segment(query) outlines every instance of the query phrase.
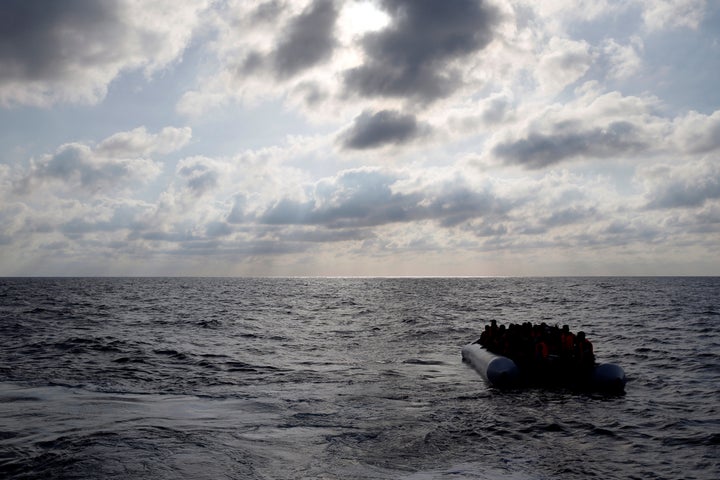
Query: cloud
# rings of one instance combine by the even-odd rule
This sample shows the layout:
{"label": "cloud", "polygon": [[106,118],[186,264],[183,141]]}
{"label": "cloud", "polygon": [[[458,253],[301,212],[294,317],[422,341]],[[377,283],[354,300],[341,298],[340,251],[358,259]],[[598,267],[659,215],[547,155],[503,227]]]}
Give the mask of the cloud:
{"label": "cloud", "polygon": [[238,224],[243,222],[247,219],[245,212],[247,205],[247,196],[241,193],[234,195],[231,210],[227,216],[226,221],[231,224]]}
{"label": "cloud", "polygon": [[284,98],[300,107],[312,107],[328,96],[327,85],[336,76],[333,65],[336,50],[343,47],[338,37],[337,24],[342,9],[348,2],[329,0],[252,2],[241,0],[216,1],[209,25],[218,37],[207,45],[217,59],[217,64],[198,80],[196,88],[185,92],[176,107],[179,112],[188,115],[199,115],[210,109],[224,106],[228,101],[255,102],[271,98]]}
{"label": "cloud", "polygon": [[140,202],[132,201],[109,201],[104,199],[93,204],[91,208],[87,205],[77,208],[77,213],[68,220],[61,221],[57,228],[65,237],[76,238],[89,234],[114,232],[125,230],[133,231],[146,228],[140,219],[147,213],[149,206]]}
{"label": "cloud", "polygon": [[205,232],[206,236],[211,238],[224,237],[230,235],[234,232],[233,226],[225,222],[219,221],[212,221],[207,224]]}
{"label": "cloud", "polygon": [[[267,54],[257,50],[249,50],[237,71],[240,76],[252,74],[264,69],[269,69],[278,80],[286,80],[292,78],[310,68],[326,61],[331,57],[336,46],[335,27],[339,12],[336,0],[315,0],[301,12],[290,18],[274,40],[278,45]],[[277,19],[283,12],[283,8],[275,2],[259,6],[251,16],[262,22],[272,18]]]}
{"label": "cloud", "polygon": [[507,118],[510,113],[512,106],[511,100],[506,96],[498,95],[489,98],[486,104],[486,107],[480,117],[483,124],[491,125],[500,123]]}
{"label": "cloud", "polygon": [[104,96],[109,83],[124,70],[142,68],[149,74],[168,65],[180,55],[187,45],[200,15],[209,3],[203,0],[180,6],[172,0],[161,0],[148,3],[131,0],[111,0],[100,2],[89,0],[46,1],[40,0],[4,0],[0,17],[0,104],[9,105],[21,104],[47,106],[57,102],[95,103]]}
{"label": "cloud", "polygon": [[293,228],[284,228],[278,231],[276,237],[279,241],[293,243],[299,242],[324,244],[328,243],[354,241],[370,239],[376,236],[371,230],[362,228],[332,229],[309,227],[295,227]]}
{"label": "cloud", "polygon": [[587,207],[575,205],[570,207],[561,209],[553,212],[550,215],[543,219],[543,224],[548,227],[554,227],[570,225],[596,217],[598,212],[596,208],[592,207]]}
{"label": "cloud", "polygon": [[411,196],[393,193],[390,186],[398,179],[395,175],[381,170],[364,168],[342,172],[337,177],[324,179],[316,183],[309,200],[296,200],[283,197],[258,218],[259,223],[282,225],[321,225],[333,228],[341,228],[380,225],[387,223],[409,219],[408,209],[420,200]]}
{"label": "cloud", "polygon": [[501,159],[507,164],[521,165],[527,168],[534,169],[543,168],[564,161],[577,158],[608,158],[640,151],[648,147],[642,138],[640,130],[630,122],[614,121],[603,127],[598,127],[587,129],[574,129],[570,126],[569,131],[558,131],[550,134],[532,133],[521,139],[499,143],[493,148],[492,153]]}
{"label": "cloud", "polygon": [[[87,260],[99,266],[94,272],[177,274],[404,274],[474,274],[563,274],[566,259],[589,266],[579,274],[632,272],[624,266],[647,254],[647,264],[681,264],[688,258],[704,265],[709,246],[715,253],[720,214],[720,115],[700,64],[681,56],[692,46],[700,58],[713,58],[712,26],[704,14],[710,3],[692,0],[576,0],[452,0],[202,0],[191,2],[123,0],[5,1],[0,16],[0,106],[51,106],[59,102],[98,103],[112,84],[112,101],[90,109],[62,108],[54,111],[20,108],[5,113],[16,125],[2,139],[6,145],[0,165],[0,240],[5,274],[38,272],[35,266],[53,262],[52,272],[66,273]],[[152,122],[178,112],[197,113],[224,106],[212,115],[192,118],[195,128],[150,126],[121,131],[98,141],[66,141],[86,137],[103,125],[84,128],[99,118],[104,125],[144,112]],[[159,79],[149,90],[166,89],[155,104],[139,105],[139,74]],[[684,72],[695,88],[676,88],[683,60],[699,66]],[[41,130],[60,117],[65,124],[49,137]],[[172,113],[166,101],[177,92],[184,96]],[[689,94],[699,100],[690,107],[682,103]],[[191,145],[192,156],[173,154]]]}
{"label": "cloud", "polygon": [[134,180],[144,180],[155,177],[160,171],[160,166],[151,160],[142,158],[118,158],[97,156],[89,146],[76,143],[62,145],[54,154],[46,156],[34,165],[28,178],[30,185],[36,181],[57,180],[71,188],[76,186],[91,191],[126,184]]}
{"label": "cloud", "polygon": [[309,197],[304,200],[281,198],[256,218],[259,223],[274,225],[321,225],[330,228],[354,228],[432,220],[446,227],[454,226],[471,219],[490,214],[503,214],[514,206],[511,201],[497,197],[490,187],[473,188],[460,178],[441,180],[423,180],[413,186],[402,186],[403,182],[407,180],[401,172],[390,172],[377,169],[363,168],[341,172],[338,176],[317,182]]}
{"label": "cloud", "polygon": [[93,192],[103,189],[132,185],[136,181],[144,182],[156,177],[161,171],[160,164],[144,156],[154,153],[168,153],[182,147],[189,141],[191,134],[190,128],[165,127],[159,134],[149,134],[144,126],[130,131],[117,133],[100,142],[96,147],[81,143],[69,143],[60,146],[55,153],[46,155],[33,162],[15,190],[31,190],[39,187],[50,181],[55,181],[69,188],[79,187],[84,190]]}
{"label": "cloud", "polygon": [[364,63],[345,72],[345,89],[364,97],[399,97],[412,99],[424,103],[448,96],[463,83],[461,72],[453,62],[481,51],[493,40],[493,29],[500,19],[497,10],[486,2],[471,0],[458,0],[451,2],[436,2],[432,0],[383,0],[380,5],[392,18],[391,24],[381,31],[368,33],[362,40],[362,46],[365,57]]}
{"label": "cloud", "polygon": [[679,28],[687,28],[696,29],[704,17],[706,4],[706,0],[657,0],[653,2],[642,2],[644,9],[642,14],[646,26],[651,30],[655,30]]}
{"label": "cloud", "polygon": [[192,136],[192,129],[189,127],[165,127],[157,134],[149,134],[144,126],[129,131],[117,133],[100,142],[95,152],[103,155],[117,157],[121,156],[146,155],[157,152],[163,154],[169,153],[177,150],[185,146],[190,140]]}
{"label": "cloud", "polygon": [[692,111],[682,117],[677,118],[674,123],[674,139],[679,148],[683,151],[698,154],[707,153],[720,149],[720,109],[709,116]]}
{"label": "cloud", "polygon": [[222,166],[211,159],[203,157],[193,157],[184,159],[178,163],[177,170],[177,174],[185,180],[187,189],[195,196],[201,196],[217,188],[222,170]]}
{"label": "cloud", "polygon": [[535,75],[539,83],[540,89],[545,95],[553,96],[582,77],[588,70],[594,59],[586,42],[554,37],[549,42],[545,51],[540,54],[538,61],[538,67]]}
{"label": "cloud", "polygon": [[672,151],[673,119],[661,116],[661,105],[657,98],[649,96],[624,96],[618,91],[606,92],[599,90],[597,82],[587,82],[574,90],[575,98],[564,103],[558,102],[547,105],[530,103],[520,104],[513,112],[512,120],[493,133],[485,146],[486,161],[490,162],[494,159],[506,165],[518,165],[530,169],[539,169],[576,160],[599,160],[608,159],[617,162],[631,158],[640,161],[651,155]]}
{"label": "cloud", "polygon": [[499,131],[502,127],[503,123],[514,120],[516,104],[510,92],[502,91],[488,96],[475,102],[468,102],[464,105],[453,109],[446,122],[452,131],[462,134],[473,134],[479,131],[487,130],[491,127]]}
{"label": "cloud", "polygon": [[642,61],[640,54],[644,48],[642,40],[638,37],[633,37],[628,45],[622,45],[612,39],[608,39],[603,42],[602,51],[607,58],[608,64],[608,77],[614,79],[624,79],[632,76],[639,72],[642,66]]}
{"label": "cloud", "polygon": [[283,9],[283,3],[279,0],[270,0],[261,3],[249,16],[250,20],[254,23],[268,23],[276,21],[281,14]]}
{"label": "cloud", "polygon": [[535,2],[531,0],[525,0],[521,5],[530,7],[545,19],[556,22],[561,21],[567,23],[578,21],[589,22],[605,15],[610,11],[616,12],[625,8],[624,2],[618,2],[619,4],[610,4],[613,0],[556,0],[545,2]]}
{"label": "cloud", "polygon": [[338,10],[333,0],[317,0],[303,13],[291,20],[286,29],[288,34],[277,47],[273,56],[273,66],[278,75],[284,78],[292,76],[329,58],[333,51],[335,43],[333,33],[338,14]]}
{"label": "cloud", "polygon": [[647,201],[647,208],[656,209],[689,208],[703,206],[707,201],[720,199],[720,166],[715,159],[700,161],[678,166],[666,166],[660,165],[652,167],[643,173],[648,190],[646,195]]}
{"label": "cloud", "polygon": [[632,18],[639,14],[646,28],[652,33],[661,30],[683,28],[698,28],[704,17],[707,4],[707,0],[637,0],[626,1],[606,0],[554,0],[545,2],[525,1],[520,3],[532,8],[545,20],[557,28],[556,23],[572,25],[578,22],[586,23],[611,18]]}
{"label": "cloud", "polygon": [[406,114],[393,110],[384,110],[374,113],[364,112],[356,118],[352,127],[342,135],[342,143],[344,148],[357,150],[370,149],[393,144],[402,144],[407,143],[427,133],[429,127],[420,124],[412,114]]}

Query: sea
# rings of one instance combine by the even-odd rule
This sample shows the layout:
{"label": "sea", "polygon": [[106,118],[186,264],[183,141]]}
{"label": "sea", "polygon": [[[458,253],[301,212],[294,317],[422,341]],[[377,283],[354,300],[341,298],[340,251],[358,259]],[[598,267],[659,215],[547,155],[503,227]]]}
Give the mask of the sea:
{"label": "sea", "polygon": [[[720,277],[554,277],[544,278],[0,278],[0,479],[501,479],[720,479]],[[621,364],[628,378],[624,394],[614,395],[534,388],[503,391],[488,386],[479,374],[461,360],[461,346],[477,339],[485,324],[494,319],[499,323],[544,322],[587,332],[599,361]]]}

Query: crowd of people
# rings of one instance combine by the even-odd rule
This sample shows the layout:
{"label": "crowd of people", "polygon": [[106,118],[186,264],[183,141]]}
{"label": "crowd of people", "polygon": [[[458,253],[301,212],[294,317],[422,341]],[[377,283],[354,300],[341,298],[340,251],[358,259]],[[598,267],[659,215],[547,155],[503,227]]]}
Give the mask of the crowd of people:
{"label": "crowd of people", "polygon": [[556,325],[550,326],[545,323],[535,324],[527,322],[521,324],[499,325],[493,319],[490,324],[485,326],[480,338],[476,342],[495,354],[510,358],[517,364],[519,368],[543,372],[560,370],[565,371],[574,371],[590,369],[594,366],[595,362],[592,343],[587,339],[585,333],[581,331],[574,335],[566,324],[561,328]]}

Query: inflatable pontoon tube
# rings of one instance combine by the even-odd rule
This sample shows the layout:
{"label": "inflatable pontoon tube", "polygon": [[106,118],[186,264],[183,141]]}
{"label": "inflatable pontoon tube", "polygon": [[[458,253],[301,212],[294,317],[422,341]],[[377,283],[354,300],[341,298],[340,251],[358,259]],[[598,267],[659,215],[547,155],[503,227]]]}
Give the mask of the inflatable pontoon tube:
{"label": "inflatable pontoon tube", "polygon": [[466,345],[462,348],[462,358],[481,374],[486,381],[493,386],[502,388],[516,385],[520,379],[520,371],[514,362],[509,358],[496,355],[488,351],[478,344],[474,343]]}
{"label": "inflatable pontoon tube", "polygon": [[626,376],[624,370],[619,365],[607,363],[596,365],[593,371],[591,379],[591,383],[593,388],[600,391],[617,392],[623,392],[626,382]]}
{"label": "inflatable pontoon tube", "polygon": [[[463,346],[462,351],[463,361],[467,362],[492,386],[502,388],[517,386],[528,382],[528,378],[523,378],[520,370],[512,359],[493,354],[477,343],[473,343]],[[575,385],[587,389],[597,391],[618,393],[623,392],[626,382],[626,376],[624,370],[619,365],[608,363],[596,365],[590,374],[583,379],[575,379]]]}

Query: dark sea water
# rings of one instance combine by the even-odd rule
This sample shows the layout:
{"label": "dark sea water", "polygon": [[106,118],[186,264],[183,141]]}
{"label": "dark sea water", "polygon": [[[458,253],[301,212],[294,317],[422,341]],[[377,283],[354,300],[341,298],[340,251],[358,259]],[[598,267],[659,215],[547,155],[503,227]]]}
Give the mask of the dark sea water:
{"label": "dark sea water", "polygon": [[[135,279],[85,278],[81,279],[0,279],[0,478],[295,479],[301,478],[350,479],[720,479],[720,278],[437,278]],[[475,339],[491,318],[503,323],[528,321],[569,324],[574,331],[586,330],[599,360],[622,364],[629,378],[625,395],[614,396],[534,389],[505,392],[489,388],[475,371],[461,362],[460,347]]]}

